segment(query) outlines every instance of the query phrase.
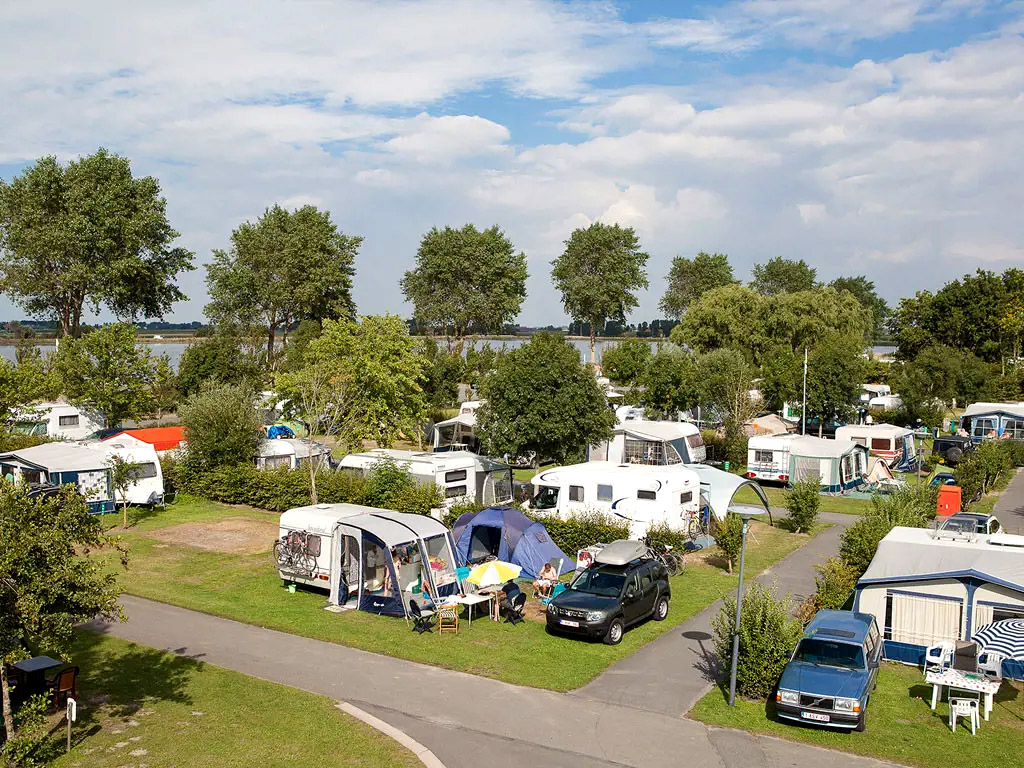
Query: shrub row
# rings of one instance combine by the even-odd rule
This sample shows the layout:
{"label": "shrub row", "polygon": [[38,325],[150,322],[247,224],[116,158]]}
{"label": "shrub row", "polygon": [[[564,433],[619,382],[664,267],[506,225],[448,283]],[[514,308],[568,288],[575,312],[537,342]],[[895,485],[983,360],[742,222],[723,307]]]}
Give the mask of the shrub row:
{"label": "shrub row", "polygon": [[530,513],[529,517],[543,523],[554,543],[570,558],[575,559],[578,550],[597,543],[608,543],[616,540],[629,538],[629,526],[624,521],[596,512],[586,512],[564,520],[554,516]]}

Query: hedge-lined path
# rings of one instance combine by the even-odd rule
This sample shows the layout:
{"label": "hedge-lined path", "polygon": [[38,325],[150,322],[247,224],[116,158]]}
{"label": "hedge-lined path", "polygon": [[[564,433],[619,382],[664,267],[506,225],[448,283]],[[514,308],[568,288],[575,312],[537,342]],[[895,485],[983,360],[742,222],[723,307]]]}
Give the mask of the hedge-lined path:
{"label": "hedge-lined path", "polygon": [[993,512],[1007,532],[1017,534],[1024,534],[1024,470],[1018,469],[1015,476],[995,504],[993,508]]}
{"label": "hedge-lined path", "polygon": [[[691,720],[597,700],[574,693],[563,694],[523,687],[270,630],[127,595],[121,600],[129,621],[125,624],[92,624],[93,629],[237,671],[350,702],[393,725],[428,747],[448,768],[475,767],[485,762],[489,768],[608,766],[686,765],[690,768],[739,768],[795,766],[799,768],[875,768],[886,764],[878,761],[727,729],[713,729]],[[426,634],[423,643],[444,643],[446,638]]]}
{"label": "hedge-lined path", "polygon": [[[723,603],[719,600],[690,619],[611,667],[593,681],[577,691],[579,695],[596,700],[677,716],[685,714],[713,685],[708,676],[716,671],[711,624]],[[838,553],[841,533],[859,520],[858,516],[824,512],[819,519],[833,525],[761,574],[756,580],[765,584],[777,582],[780,593],[790,592],[795,600],[801,600],[814,590],[815,565]],[[773,515],[784,516],[785,510],[773,508]]]}

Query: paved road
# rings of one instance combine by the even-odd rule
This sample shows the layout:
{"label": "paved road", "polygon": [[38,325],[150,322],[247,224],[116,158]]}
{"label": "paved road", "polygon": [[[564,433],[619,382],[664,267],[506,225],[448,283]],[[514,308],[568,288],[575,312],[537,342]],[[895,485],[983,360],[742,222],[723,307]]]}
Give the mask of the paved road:
{"label": "paved road", "polygon": [[1018,470],[1015,476],[1006,490],[996,502],[993,511],[1003,527],[1010,533],[1019,534],[1024,534],[1024,470]]}

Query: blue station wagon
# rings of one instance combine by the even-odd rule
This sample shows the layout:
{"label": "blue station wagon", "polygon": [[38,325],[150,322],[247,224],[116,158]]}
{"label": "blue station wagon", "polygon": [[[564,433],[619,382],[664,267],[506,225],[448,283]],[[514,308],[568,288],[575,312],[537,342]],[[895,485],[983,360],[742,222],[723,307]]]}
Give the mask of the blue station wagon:
{"label": "blue station wagon", "polygon": [[882,639],[873,615],[849,611],[823,610],[818,612],[807,627],[780,679],[776,696],[776,708],[779,716],[788,720],[864,731],[866,722],[866,707],[876,684],[882,651]]}

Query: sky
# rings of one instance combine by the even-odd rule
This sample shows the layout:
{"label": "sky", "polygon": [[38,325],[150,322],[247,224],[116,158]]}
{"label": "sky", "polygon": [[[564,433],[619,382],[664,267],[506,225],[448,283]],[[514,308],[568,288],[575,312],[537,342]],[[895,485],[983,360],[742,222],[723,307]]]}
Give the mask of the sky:
{"label": "sky", "polygon": [[[411,313],[397,284],[430,227],[498,224],[528,259],[530,276],[520,322],[532,326],[567,322],[549,270],[572,230],[597,221],[634,226],[647,253],[650,284],[631,319],[653,320],[673,256],[727,252],[739,279],[749,280],[752,265],[779,255],[808,261],[823,280],[864,273],[890,303],[979,268],[997,270],[1024,263],[1024,0],[727,0],[723,2],[555,2],[548,0],[443,0],[362,2],[357,0],[92,2],[35,0],[0,3],[0,178],[10,179],[42,154],[69,160],[104,147],[131,158],[134,173],[159,178],[179,244],[195,252],[198,268],[178,280],[189,300],[176,305],[171,320],[201,320],[210,249],[227,247],[232,229],[274,204],[322,206],[344,233],[366,238],[357,259],[354,296],[361,314]],[[0,317],[24,315],[3,297]]]}

